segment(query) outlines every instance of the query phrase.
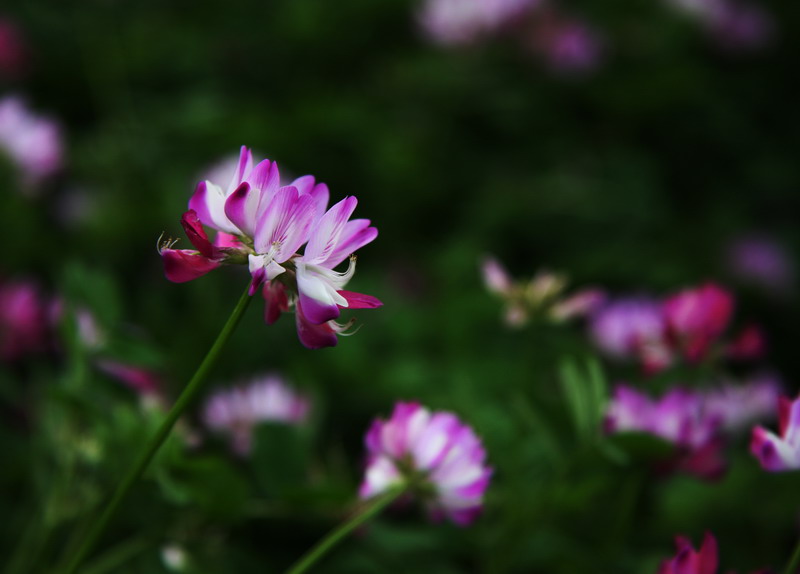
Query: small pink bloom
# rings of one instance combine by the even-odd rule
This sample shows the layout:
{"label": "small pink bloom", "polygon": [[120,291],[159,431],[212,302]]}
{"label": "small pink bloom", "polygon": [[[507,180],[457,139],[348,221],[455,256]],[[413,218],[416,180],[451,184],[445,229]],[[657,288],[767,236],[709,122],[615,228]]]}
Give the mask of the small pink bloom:
{"label": "small pink bloom", "polygon": [[[690,540],[682,536],[677,536],[675,540],[677,549],[675,556],[671,559],[663,561],[657,574],[717,574],[718,564],[718,547],[715,537],[710,533],[706,531],[700,551],[694,550]],[[769,574],[769,570],[760,570],[752,574]]]}
{"label": "small pink bloom", "polygon": [[203,420],[208,427],[216,431],[224,432],[230,435],[232,447],[237,454],[244,456],[251,451],[253,430],[261,422],[277,422],[295,425],[303,424],[307,418],[309,410],[309,401],[307,397],[296,392],[278,375],[265,375],[256,378],[248,383],[214,393],[206,402],[203,412]]}
{"label": "small pink bloom", "polygon": [[734,304],[732,294],[711,282],[700,287],[685,290],[667,299],[664,303],[663,312],[671,338],[689,362],[699,362],[704,358],[712,345],[728,326],[732,313]]}
{"label": "small pink bloom", "polygon": [[434,518],[445,516],[461,526],[473,521],[481,511],[484,495],[493,470],[485,465],[485,452],[480,440],[468,426],[460,422],[456,416],[447,412],[432,412],[415,402],[398,402],[389,420],[375,419],[365,438],[368,456],[367,469],[360,490],[360,497],[366,499],[378,495],[395,485],[411,480],[412,490],[425,498],[428,510]]}
{"label": "small pink bloom", "polygon": [[556,321],[565,321],[576,318],[590,315],[600,308],[606,300],[606,295],[604,291],[597,289],[584,289],[562,300],[555,303],[551,309],[550,314]]}
{"label": "small pink bloom", "polygon": [[728,383],[704,393],[704,409],[709,415],[719,419],[722,427],[727,431],[733,432],[749,427],[752,423],[769,419],[775,416],[781,394],[782,384],[773,376],[763,374],[738,384]]}
{"label": "small pink bloom", "polygon": [[0,359],[8,361],[16,360],[27,354],[43,351],[47,347],[49,330],[49,324],[47,314],[47,305],[37,285],[28,281],[13,281],[5,283],[0,283]]}
{"label": "small pink bloom", "polygon": [[62,145],[60,127],[50,118],[36,115],[29,110],[25,102],[17,96],[8,96],[0,100],[0,149],[17,165],[23,176],[25,185],[35,185],[59,170],[62,164]]}
{"label": "small pink bloom", "polygon": [[800,469],[800,398],[793,401],[782,396],[778,405],[779,429],[779,436],[760,426],[753,428],[750,446],[751,453],[758,459],[764,469],[770,472],[776,472]]}
{"label": "small pink bloom", "polygon": [[704,538],[703,543],[699,551],[695,551],[692,546],[691,541],[684,537],[676,537],[676,543],[677,551],[675,557],[662,563],[657,574],[716,574],[718,566],[718,554],[717,543],[713,535],[707,532]]}
{"label": "small pink bloom", "polygon": [[774,24],[772,17],[761,6],[741,4],[730,1],[722,3],[721,8],[708,23],[712,32],[719,40],[721,44],[735,50],[748,50],[762,47],[767,43],[773,34]]}

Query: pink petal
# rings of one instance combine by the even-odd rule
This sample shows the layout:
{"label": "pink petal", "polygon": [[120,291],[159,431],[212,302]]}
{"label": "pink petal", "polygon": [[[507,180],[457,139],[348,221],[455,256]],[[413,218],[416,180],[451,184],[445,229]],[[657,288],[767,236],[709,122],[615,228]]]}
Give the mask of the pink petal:
{"label": "pink petal", "polygon": [[252,188],[248,182],[242,182],[233,193],[229,195],[224,205],[225,216],[246,235],[252,237],[255,230],[256,217],[260,196],[260,192],[256,189]]}
{"label": "pink petal", "polygon": [[217,251],[208,239],[207,235],[198,218],[197,213],[193,210],[189,210],[182,215],[181,223],[188,238],[194,247],[203,255],[208,258],[216,257]]}
{"label": "pink petal", "polygon": [[186,282],[197,278],[205,274],[218,267],[220,263],[210,259],[198,252],[189,250],[183,250],[163,249],[161,252],[162,259],[166,276],[168,280],[178,283]]}
{"label": "pink petal", "polygon": [[369,295],[343,290],[337,292],[346,299],[348,303],[348,309],[375,308],[381,307],[383,304],[380,300],[375,297]]}
{"label": "pink petal", "polygon": [[324,265],[332,268],[335,267],[357,250],[373,241],[378,236],[378,230],[374,227],[369,227],[370,220],[364,219],[356,219],[348,222],[345,227],[340,236],[337,245],[327,258]]}
{"label": "pink petal", "polygon": [[265,301],[265,322],[270,325],[276,322],[280,317],[282,313],[289,310],[289,302],[286,293],[285,287],[282,283],[275,281],[265,282],[262,291],[262,295]]}
{"label": "pink petal", "polygon": [[314,324],[308,321],[305,317],[299,300],[296,306],[296,323],[298,335],[301,342],[306,348],[314,349],[337,346],[338,340],[335,332],[328,323]]}
{"label": "pink petal", "polygon": [[304,254],[304,258],[307,262],[320,263],[326,261],[338,244],[340,236],[350,216],[353,212],[357,204],[357,199],[353,196],[348,196],[333,206],[324,214],[311,233]]}

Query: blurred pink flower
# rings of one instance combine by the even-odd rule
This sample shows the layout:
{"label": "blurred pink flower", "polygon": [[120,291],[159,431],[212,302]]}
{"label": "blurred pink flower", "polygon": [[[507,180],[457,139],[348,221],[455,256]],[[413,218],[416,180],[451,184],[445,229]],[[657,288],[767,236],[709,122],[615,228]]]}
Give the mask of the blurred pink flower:
{"label": "blurred pink flower", "polygon": [[[381,305],[379,299],[343,290],[355,271],[355,258],[352,253],[375,239],[378,232],[367,219],[349,220],[358,201],[350,195],[326,211],[329,195],[327,185],[317,182],[313,176],[301,176],[287,186],[281,186],[277,163],[266,159],[254,165],[251,151],[242,145],[239,160],[226,189],[208,180],[200,182],[189,203],[189,211],[183,216],[182,224],[195,250],[175,250],[173,241],[161,242],[159,246],[167,278],[175,282],[189,281],[205,274],[223,264],[248,264],[252,277],[250,296],[260,288],[266,302],[265,320],[270,325],[294,305],[297,312],[297,329],[300,340],[308,348],[333,347],[352,322],[341,325],[335,322],[342,308],[375,308]],[[213,244],[208,239],[203,224],[219,232]],[[346,259],[350,261],[346,271],[340,272],[334,269]],[[304,254],[298,253],[305,244]]]}
{"label": "blurred pink flower", "polygon": [[719,477],[725,470],[725,462],[721,455],[722,444],[720,437],[721,418],[705,409],[704,398],[701,394],[681,388],[673,388],[657,401],[626,385],[617,385],[607,408],[604,425],[606,432],[612,433],[628,431],[645,432],[659,437],[674,444],[678,449],[677,455],[667,466],[685,471],[703,478],[712,479]]}
{"label": "blurred pink flower", "polygon": [[17,76],[24,71],[28,60],[26,47],[21,33],[18,27],[15,23],[8,19],[0,16],[0,78],[4,77],[13,77]]}
{"label": "blurred pink flower", "polygon": [[205,425],[211,429],[229,434],[233,450],[238,454],[244,456],[251,452],[253,431],[258,424],[264,422],[276,422],[297,425],[304,423],[307,418],[310,404],[308,398],[292,389],[282,377],[272,374],[257,377],[248,383],[239,385],[232,388],[218,391],[207,400],[202,414]]}
{"label": "blurred pink flower", "polygon": [[47,348],[50,334],[47,313],[47,304],[37,285],[30,281],[22,280],[5,282],[0,281],[0,359],[7,361],[16,360],[30,353],[41,352]]}
{"label": "blurred pink flower", "polygon": [[419,17],[420,24],[426,33],[436,42],[447,45],[468,44],[488,34],[495,32],[525,16],[527,12],[539,5],[542,0],[426,0]]}
{"label": "blurred pink flower", "polygon": [[162,384],[160,379],[157,374],[150,370],[143,367],[133,365],[119,362],[114,360],[101,359],[96,362],[97,368],[101,371],[116,379],[141,395],[158,395],[162,389]]}
{"label": "blurred pink flower", "polygon": [[744,361],[748,361],[760,358],[764,356],[767,347],[765,334],[759,326],[751,324],[742,329],[736,337],[729,343],[725,347],[724,352],[726,356],[733,360]]}
{"label": "blurred pink flower", "polygon": [[699,552],[694,550],[690,540],[681,536],[676,537],[677,552],[674,558],[663,561],[657,574],[716,574],[718,566],[718,552],[717,543],[713,535],[707,532]]}
{"label": "blurred pink flower", "polygon": [[415,402],[398,402],[389,420],[375,419],[365,438],[368,457],[366,472],[360,490],[361,498],[366,499],[381,494],[393,486],[408,482],[413,492],[424,498],[428,509],[435,520],[445,516],[460,525],[467,525],[475,519],[482,509],[483,497],[493,471],[485,465],[485,451],[480,440],[469,426],[464,424],[453,414],[446,412],[432,412]]}
{"label": "blurred pink flower", "polygon": [[800,469],[800,398],[793,401],[785,397],[781,397],[778,404],[779,436],[760,426],[753,428],[750,449],[752,454],[757,458],[764,469],[770,472],[775,472]]}
{"label": "blurred pink flower", "polygon": [[0,100],[0,149],[9,157],[22,173],[23,185],[34,186],[60,169],[62,165],[62,145],[60,127],[50,118],[33,114],[19,96],[8,96]]}
{"label": "blurred pink flower", "polygon": [[594,343],[602,352],[615,359],[626,360],[636,359],[642,362],[644,368],[647,373],[658,372],[672,363],[672,354],[666,336],[666,325],[661,306],[657,301],[643,297],[629,297],[610,301],[592,315],[589,327],[590,335]]}
{"label": "blurred pink flower", "polygon": [[726,260],[727,266],[731,273],[742,281],[777,294],[784,294],[793,288],[795,276],[795,267],[791,256],[782,244],[767,236],[748,235],[734,240],[727,249]]}
{"label": "blurred pink flower", "polygon": [[603,48],[599,33],[586,22],[576,18],[569,18],[549,12],[541,17],[541,21],[534,31],[534,45],[536,49],[543,57],[547,65],[556,72],[567,74],[585,73],[598,67],[602,59],[603,53]]}
{"label": "blurred pink flower", "polygon": [[[675,537],[676,549],[675,557],[662,562],[657,574],[716,574],[718,567],[718,546],[715,538],[710,532],[706,532],[699,551],[694,550],[690,540],[682,536]],[[769,570],[759,570],[751,574],[769,574]],[[732,570],[729,574],[735,574]]]}
{"label": "blurred pink flower", "polygon": [[690,362],[698,362],[705,358],[711,346],[727,327],[731,318],[734,303],[732,295],[726,290],[713,283],[708,283],[699,287],[685,290],[666,299],[663,310],[666,323],[671,340]]}

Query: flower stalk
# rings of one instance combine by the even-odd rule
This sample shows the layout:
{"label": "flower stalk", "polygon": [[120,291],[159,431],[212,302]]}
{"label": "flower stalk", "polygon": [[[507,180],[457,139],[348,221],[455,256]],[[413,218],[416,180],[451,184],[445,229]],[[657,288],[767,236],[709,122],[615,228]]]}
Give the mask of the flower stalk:
{"label": "flower stalk", "polygon": [[300,574],[307,571],[324,555],[347,535],[374,516],[400,497],[407,489],[407,483],[399,484],[367,502],[354,516],[333,530],[307,552],[291,567],[287,570],[285,574]]}
{"label": "flower stalk", "polygon": [[192,378],[180,395],[144,451],[118,486],[98,519],[93,523],[80,546],[63,568],[58,570],[64,574],[74,574],[92,549],[122,501],[144,472],[153,458],[167,438],[176,422],[196,396],[225,345],[240,321],[251,299],[248,285],[219,335]]}

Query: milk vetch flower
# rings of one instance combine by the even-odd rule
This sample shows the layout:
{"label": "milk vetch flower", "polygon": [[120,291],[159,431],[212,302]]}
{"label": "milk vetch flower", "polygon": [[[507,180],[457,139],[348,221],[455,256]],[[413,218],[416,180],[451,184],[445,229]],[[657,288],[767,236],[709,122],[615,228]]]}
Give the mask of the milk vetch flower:
{"label": "milk vetch flower", "polygon": [[367,499],[380,494],[397,485],[407,484],[413,494],[423,499],[433,518],[447,517],[458,525],[467,525],[475,519],[482,509],[483,497],[493,471],[485,465],[485,451],[474,431],[450,412],[432,412],[415,402],[398,402],[389,420],[376,419],[367,433],[365,441],[368,457],[366,472],[360,490],[360,498]]}

